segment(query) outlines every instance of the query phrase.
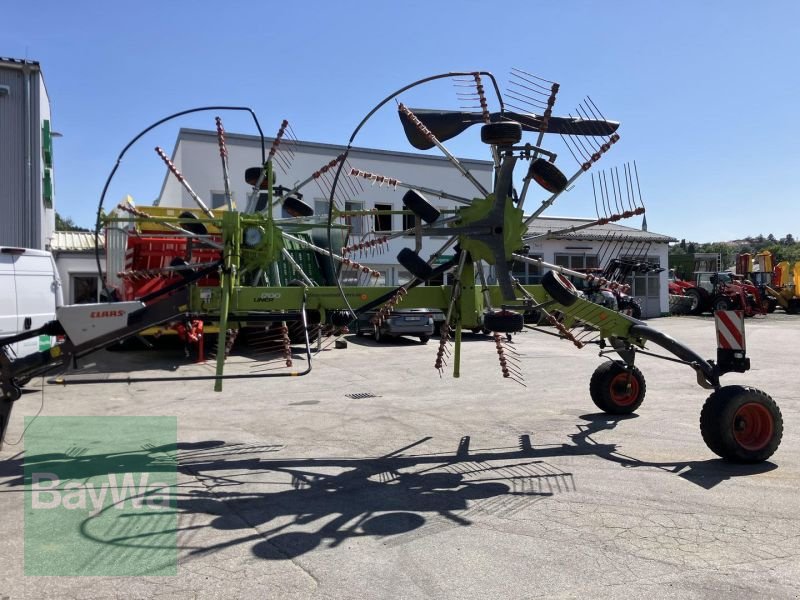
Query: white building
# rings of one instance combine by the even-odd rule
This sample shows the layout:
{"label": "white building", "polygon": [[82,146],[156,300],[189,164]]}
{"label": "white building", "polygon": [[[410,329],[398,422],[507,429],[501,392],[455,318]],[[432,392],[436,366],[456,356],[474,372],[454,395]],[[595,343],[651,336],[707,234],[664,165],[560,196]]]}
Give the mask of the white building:
{"label": "white building", "polygon": [[[103,286],[98,274],[95,247],[95,236],[93,232],[55,231],[53,235],[50,249],[54,257],[62,284],[64,303],[69,304],[76,304],[98,302],[105,299],[101,295]],[[100,257],[101,269],[105,272],[105,257],[104,240],[101,234],[100,241]]]}
{"label": "white building", "polygon": [[[632,288],[631,293],[639,302],[644,317],[655,317],[669,314],[668,283],[668,258],[669,242],[678,241],[672,237],[614,223],[593,226],[571,232],[554,233],[591,224],[591,219],[540,217],[529,226],[529,234],[539,236],[530,242],[529,255],[557,265],[573,269],[585,269],[605,266],[611,257],[633,257],[663,267],[664,271],[633,275],[630,282]],[[515,262],[514,273],[523,283],[537,283],[543,273],[535,266]]]}
{"label": "white building", "polygon": [[[676,241],[671,237],[616,224],[588,228],[574,233],[546,235],[531,244],[530,254],[553,263],[574,268],[587,268],[603,264],[613,255],[633,255],[666,266],[669,241]],[[358,147],[351,149],[348,159],[349,167],[398,179],[402,182],[470,198],[477,196],[472,184],[456,170],[446,158],[424,154],[393,152]],[[226,201],[216,132],[181,128],[171,159],[197,194],[212,208],[222,207]],[[336,157],[344,150],[342,146],[309,142],[294,142],[290,164],[282,171],[285,160],[276,161],[277,184],[290,188],[306,178]],[[226,133],[233,199],[241,210],[252,187],[244,181],[244,169],[261,164],[261,141],[255,136]],[[374,185],[363,180],[363,188],[355,192],[349,186],[353,183],[340,183],[340,197],[347,197],[346,210],[401,210],[405,189]],[[639,299],[645,317],[658,316],[669,313],[666,272],[637,276],[633,282],[633,295]],[[397,286],[411,278],[395,259],[401,248],[414,246],[414,237],[408,236],[391,241],[388,251],[363,261],[382,273],[379,283]],[[172,175],[166,175],[157,204],[161,206],[196,207],[188,193]],[[315,209],[315,216],[327,222],[328,198],[327,187],[311,183],[302,189],[304,201]],[[552,232],[588,223],[588,219],[539,218],[528,230],[533,234]],[[373,223],[356,222],[352,225],[363,233],[370,228],[389,230],[407,229],[409,225],[400,214],[385,217],[383,222],[376,216]],[[484,187],[492,189],[493,164],[489,161],[465,159],[463,163]],[[537,283],[541,274],[535,267],[515,264],[514,273],[525,283]],[[420,256],[427,259],[448,239],[444,236],[440,238],[423,238]],[[428,200],[439,209],[451,209],[459,205],[454,202],[429,196]],[[614,236],[615,244],[609,248],[609,236]],[[277,208],[274,215],[277,219],[282,216]]]}

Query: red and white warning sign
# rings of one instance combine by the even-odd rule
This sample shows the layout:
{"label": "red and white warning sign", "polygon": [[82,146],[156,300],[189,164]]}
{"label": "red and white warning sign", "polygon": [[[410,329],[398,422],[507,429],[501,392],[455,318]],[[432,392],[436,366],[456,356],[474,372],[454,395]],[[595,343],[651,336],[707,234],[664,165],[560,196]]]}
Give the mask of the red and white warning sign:
{"label": "red and white warning sign", "polygon": [[745,350],[744,312],[740,310],[731,310],[727,311],[717,311],[714,313],[716,325],[717,338],[718,348],[729,350]]}

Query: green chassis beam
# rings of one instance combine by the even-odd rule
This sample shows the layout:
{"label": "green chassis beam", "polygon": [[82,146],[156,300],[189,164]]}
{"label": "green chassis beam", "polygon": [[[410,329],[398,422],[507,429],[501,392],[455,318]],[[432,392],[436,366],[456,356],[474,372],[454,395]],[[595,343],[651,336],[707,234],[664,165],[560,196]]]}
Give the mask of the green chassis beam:
{"label": "green chassis beam", "polygon": [[[332,310],[342,310],[348,308],[339,289],[335,287],[237,287],[231,289],[228,320],[243,323],[240,318],[250,313],[300,310],[305,296],[307,310],[316,309],[323,313]],[[571,306],[566,307],[553,301],[541,285],[522,286],[540,304],[547,303],[547,310],[557,310],[565,315],[565,326],[570,327],[577,319],[598,329],[603,338],[620,338],[641,346],[643,342],[629,335],[630,329],[635,323],[624,315],[579,298]],[[428,286],[409,289],[397,308],[430,308],[439,309],[446,312],[450,302],[451,290],[450,286]],[[463,285],[460,301],[456,303],[456,310],[461,311],[461,325],[468,329],[480,325],[480,314],[485,310],[480,285]],[[192,288],[189,312],[213,316],[220,315],[220,308],[223,304],[222,291],[219,287]],[[350,307],[357,311],[362,306],[397,289],[392,287],[343,287],[344,292]],[[521,302],[516,306],[504,302],[498,286],[489,286],[491,301],[494,307],[504,306],[521,310],[526,308]]]}

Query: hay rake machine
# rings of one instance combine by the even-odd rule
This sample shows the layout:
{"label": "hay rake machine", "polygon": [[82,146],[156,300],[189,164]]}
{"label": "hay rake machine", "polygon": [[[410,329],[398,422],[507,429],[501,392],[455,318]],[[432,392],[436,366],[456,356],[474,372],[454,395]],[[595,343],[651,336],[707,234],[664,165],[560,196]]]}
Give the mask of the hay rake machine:
{"label": "hay rake machine", "polygon": [[[120,302],[59,307],[56,320],[38,330],[1,340],[2,432],[20,392],[18,382],[155,326],[176,322],[197,336],[197,323],[218,325],[216,373],[207,375],[81,379],[79,383],[181,380],[211,380],[219,391],[225,379],[302,376],[313,369],[309,331],[324,325],[340,332],[362,312],[374,311],[373,323],[390,318],[397,307],[440,309],[445,314],[434,364],[440,375],[448,368],[459,377],[462,331],[481,328],[492,333],[501,377],[522,383],[522,365],[504,341],[505,335],[529,328],[565,339],[579,348],[592,344],[606,360],[594,372],[589,385],[592,402],[611,415],[633,413],[645,399],[645,377],[634,363],[640,354],[675,361],[694,369],[699,386],[713,391],[701,411],[701,433],[709,448],[724,459],[748,462],[764,461],[776,451],[782,436],[782,416],[775,402],[765,392],[744,386],[721,386],[721,375],[750,369],[742,344],[719,347],[716,360],[706,360],[686,346],[642,322],[581,298],[566,276],[611,286],[618,285],[616,279],[571,270],[527,256],[528,227],[619,141],[618,123],[608,120],[589,97],[564,118],[552,114],[560,85],[515,69],[505,99],[493,75],[487,72],[446,73],[419,80],[385,97],[357,126],[341,154],[289,188],[276,184],[276,168],[284,170],[293,153],[291,130],[284,121],[268,154],[262,133],[262,166],[248,169],[244,178],[253,187],[245,206],[238,211],[231,196],[224,128],[216,120],[226,199],[225,209],[209,209],[162,150],[156,150],[198,209],[171,212],[124,203],[104,221],[110,228],[127,227],[126,239],[163,238],[160,262],[125,266],[116,275],[127,291]],[[472,188],[472,194],[453,193],[361,169],[348,160],[359,131],[380,109],[394,101],[408,142],[417,150],[437,149]],[[636,168],[593,178],[598,225],[644,213]],[[282,368],[232,374],[223,372],[231,333],[243,327],[256,328],[277,344]],[[403,213],[404,229],[390,232],[361,225],[379,220],[382,211],[355,210],[347,202],[364,194],[364,182],[403,196]],[[443,144],[479,124],[480,138],[490,153],[493,174],[491,181],[477,177]],[[464,105],[458,110],[422,110],[408,107],[400,98],[415,87],[452,78]],[[366,263],[394,243],[412,239],[415,247],[402,247],[396,259],[413,277],[399,288],[376,284],[380,274]],[[12,342],[39,334],[65,335],[65,341],[51,350],[19,357],[7,350]],[[539,285],[521,285],[512,272],[513,262],[531,263],[548,269]],[[578,166],[569,177],[556,164],[558,155],[544,144],[545,137],[561,139]],[[328,197],[327,215],[319,216],[302,199],[302,188],[314,182]],[[171,118],[199,110],[248,110],[262,132],[253,111],[239,107],[209,107],[171,115],[142,132],[121,153],[109,182],[126,150],[147,131]],[[294,366],[290,329],[301,332],[305,362],[300,370]],[[422,238],[446,239],[427,260],[420,253]],[[543,315],[548,327],[528,326],[524,316],[534,310]],[[526,198],[541,189],[547,195],[533,210],[525,211]],[[422,285],[448,273],[448,285]],[[452,206],[441,210],[427,199],[432,196]],[[649,352],[647,344],[657,346],[672,356]],[[299,251],[310,253],[315,261],[299,260]],[[280,207],[288,218],[273,216]]]}

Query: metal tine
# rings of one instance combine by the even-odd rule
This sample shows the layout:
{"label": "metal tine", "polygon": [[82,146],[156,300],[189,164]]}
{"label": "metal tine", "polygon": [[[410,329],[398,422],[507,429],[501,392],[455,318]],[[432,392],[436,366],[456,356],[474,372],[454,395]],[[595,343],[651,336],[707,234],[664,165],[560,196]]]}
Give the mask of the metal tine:
{"label": "metal tine", "polygon": [[[352,179],[352,183],[357,193],[364,192],[364,187],[362,181],[358,178],[352,177],[348,177],[345,179]],[[345,160],[344,169],[347,174],[353,170],[352,166],[349,162],[349,160]]]}
{"label": "metal tine", "polygon": [[551,86],[556,82],[554,82],[535,75],[515,67],[512,67],[510,74],[510,78],[515,78],[529,84],[545,90],[548,95],[550,91],[549,86],[545,86],[536,82],[542,82]]}
{"label": "metal tine", "polygon": [[612,187],[614,194],[615,204],[617,208],[617,214],[620,214],[625,211],[622,202],[621,185],[619,180],[619,176],[618,169],[615,167],[611,173]]}
{"label": "metal tine", "polygon": [[645,206],[644,205],[642,198],[640,185],[637,166],[636,167],[636,162],[634,159],[633,164],[633,165],[636,183],[639,196],[639,201],[641,206]]}
{"label": "metal tine", "polygon": [[[357,196],[359,193],[363,192],[363,187],[360,182],[357,178],[349,177],[340,177],[340,180],[344,180],[344,184],[350,191],[353,196]],[[346,160],[343,168],[347,170],[344,172],[349,172],[350,168]]]}
{"label": "metal tine", "polygon": [[[582,149],[581,156],[584,157],[584,162],[589,161],[593,153],[597,150],[590,146],[590,148],[587,148],[585,142],[587,143],[591,141],[591,136],[579,135],[574,136],[570,136],[571,142]],[[569,118],[574,118],[572,114],[568,113]],[[571,125],[566,127],[571,130]]]}
{"label": "metal tine", "polygon": [[[587,95],[585,100],[586,104],[585,110],[588,110],[588,113],[590,113],[592,118],[599,121],[601,120],[604,121],[606,120],[603,114],[596,105],[593,101],[590,96]],[[605,138],[611,136],[605,136],[601,134],[599,137]]]}
{"label": "metal tine", "polygon": [[632,185],[629,163],[625,162],[623,166],[624,168],[624,176],[626,184],[626,193],[628,205],[628,210],[633,210],[637,207],[634,201]]}
{"label": "metal tine", "polygon": [[[593,132],[591,136],[586,136],[587,140],[594,149],[594,151],[599,151],[601,146],[601,145],[596,142],[594,138],[599,137],[605,141],[605,136],[599,133],[598,125],[589,125],[590,131]],[[587,112],[582,103],[580,103],[576,108],[576,112],[579,117],[587,121],[591,121],[592,117]],[[580,111],[583,107],[583,112]]]}
{"label": "metal tine", "polygon": [[596,213],[597,218],[600,219],[599,211],[597,203],[597,193],[595,185],[595,174],[591,173],[592,186],[594,202]]}
{"label": "metal tine", "polygon": [[577,157],[570,144],[568,141],[568,138],[564,137],[564,134],[559,134],[559,135],[567,148],[574,159],[579,165],[586,161],[582,160]]}
{"label": "metal tine", "polygon": [[603,193],[605,217],[609,217],[611,213],[610,202],[610,196],[607,185],[606,170],[601,170],[598,177],[602,178],[604,193]]}
{"label": "metal tine", "polygon": [[606,236],[601,243],[598,252],[598,265],[601,266],[604,264],[605,256],[610,248],[610,242],[609,238],[613,239],[614,235],[611,231],[606,232]]}

